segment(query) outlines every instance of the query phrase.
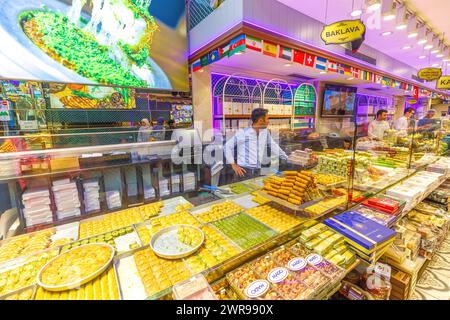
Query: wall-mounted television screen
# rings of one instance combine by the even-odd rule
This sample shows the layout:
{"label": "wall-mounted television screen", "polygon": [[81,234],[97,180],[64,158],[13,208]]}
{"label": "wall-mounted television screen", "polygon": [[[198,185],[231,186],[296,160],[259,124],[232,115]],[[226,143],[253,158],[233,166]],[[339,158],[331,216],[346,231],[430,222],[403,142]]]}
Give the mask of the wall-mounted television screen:
{"label": "wall-mounted television screen", "polygon": [[323,98],[323,102],[321,110],[321,117],[351,117],[354,115],[356,96],[357,88],[351,87],[331,85],[326,84],[325,90]]}
{"label": "wall-mounted television screen", "polygon": [[0,0],[0,36],[2,43],[0,50],[0,78],[84,84],[99,84],[178,91],[189,91],[188,74],[185,0],[171,0],[169,5],[167,0],[14,0]]}

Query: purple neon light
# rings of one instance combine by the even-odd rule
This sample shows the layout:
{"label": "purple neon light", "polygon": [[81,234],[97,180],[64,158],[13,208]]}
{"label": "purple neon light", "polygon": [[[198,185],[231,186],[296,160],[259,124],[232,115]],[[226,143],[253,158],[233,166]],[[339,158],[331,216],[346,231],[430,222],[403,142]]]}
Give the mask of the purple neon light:
{"label": "purple neon light", "polygon": [[[237,75],[227,74],[212,72],[211,75],[226,76],[228,77],[231,76],[235,78],[252,80],[257,81],[268,83],[271,79],[261,79],[249,77]],[[289,86],[296,87],[303,83],[288,83]],[[275,81],[273,82],[277,82],[279,81]],[[281,83],[284,84],[286,83]],[[306,81],[305,83],[307,83]]]}

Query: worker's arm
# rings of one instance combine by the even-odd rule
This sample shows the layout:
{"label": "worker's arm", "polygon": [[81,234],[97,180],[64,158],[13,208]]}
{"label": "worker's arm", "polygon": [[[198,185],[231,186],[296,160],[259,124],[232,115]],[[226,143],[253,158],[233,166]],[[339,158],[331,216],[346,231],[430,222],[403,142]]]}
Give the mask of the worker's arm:
{"label": "worker's arm", "polygon": [[275,151],[277,155],[278,154],[281,159],[286,160],[288,159],[288,156],[286,154],[273,139],[271,134],[268,131],[268,133],[270,140],[270,145],[273,153],[273,151]]}
{"label": "worker's arm", "polygon": [[226,142],[224,151],[227,164],[230,164],[233,170],[238,176],[242,177],[245,175],[246,171],[238,165],[235,163],[234,156],[234,149],[237,144],[238,138],[242,131],[240,129],[235,135]]}
{"label": "worker's arm", "polygon": [[373,130],[373,122],[371,122],[368,127],[368,137],[372,139],[376,139],[378,138],[374,135]]}

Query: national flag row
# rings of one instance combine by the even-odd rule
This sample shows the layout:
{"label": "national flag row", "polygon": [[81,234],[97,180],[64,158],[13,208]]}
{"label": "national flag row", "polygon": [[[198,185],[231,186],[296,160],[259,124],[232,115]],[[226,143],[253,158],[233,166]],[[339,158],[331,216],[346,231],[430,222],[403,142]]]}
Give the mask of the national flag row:
{"label": "national flag row", "polygon": [[239,52],[245,51],[246,49],[255,51],[275,58],[279,58],[323,71],[329,73],[334,73],[351,76],[355,79],[360,79],[387,86],[410,91],[413,90],[415,91],[419,89],[411,84],[392,79],[378,74],[341,63],[316,55],[308,53],[304,51],[291,48],[243,34],[231,40],[226,46],[216,49],[201,57],[200,59],[193,63],[192,68],[194,72],[208,65],[225,57],[229,58]]}

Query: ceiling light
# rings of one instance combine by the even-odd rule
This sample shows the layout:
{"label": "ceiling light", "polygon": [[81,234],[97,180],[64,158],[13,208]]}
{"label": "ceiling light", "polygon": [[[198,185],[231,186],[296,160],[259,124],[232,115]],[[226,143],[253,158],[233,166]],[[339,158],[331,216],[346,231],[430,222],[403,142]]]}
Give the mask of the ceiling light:
{"label": "ceiling light", "polygon": [[419,56],[419,59],[425,59],[426,57],[426,55],[423,55]]}
{"label": "ceiling light", "polygon": [[324,71],[321,71],[320,74],[326,74],[328,72]]}
{"label": "ceiling light", "polygon": [[440,58],[444,57],[444,54],[440,53],[436,55],[436,58]]}
{"label": "ceiling light", "polygon": [[439,53],[440,50],[436,48],[437,49],[432,50],[431,53],[434,54]]}
{"label": "ceiling light", "polygon": [[429,50],[429,49],[433,48],[433,45],[431,44],[429,44],[425,46],[424,47],[425,50]]}
{"label": "ceiling light", "polygon": [[357,17],[361,15],[362,14],[362,10],[358,9],[353,10],[350,14],[352,17]]}
{"label": "ceiling light", "polygon": [[240,51],[236,53],[234,54],[236,55],[242,55],[243,53],[244,52]]}
{"label": "ceiling light", "polygon": [[407,45],[402,48],[404,50],[410,49],[413,47],[411,45]]}
{"label": "ceiling light", "polygon": [[285,62],[284,67],[289,67],[293,64],[289,63],[286,63]]}
{"label": "ceiling light", "polygon": [[408,15],[406,11],[406,7],[404,4],[402,7],[398,8],[397,12],[397,16],[396,29],[399,30],[403,30],[407,28],[408,26]]}
{"label": "ceiling light", "polygon": [[378,10],[381,6],[381,0],[367,0],[365,1],[367,8],[367,10],[371,12]]}
{"label": "ceiling light", "polygon": [[448,58],[444,58],[443,61],[446,62],[450,62],[450,57],[446,57]]}
{"label": "ceiling light", "polygon": [[395,2],[392,0],[384,0],[382,4],[382,8],[381,10],[383,18],[384,21],[388,21],[393,20],[396,18],[396,2]]}
{"label": "ceiling light", "polygon": [[418,26],[415,18],[411,16],[409,20],[408,21],[408,38],[414,38],[418,36]]}
{"label": "ceiling light", "polygon": [[433,67],[438,67],[439,65],[440,64],[436,63],[431,66]]}
{"label": "ceiling light", "polygon": [[419,45],[427,43],[427,32],[426,27],[427,26],[423,25],[418,29],[418,42],[417,42]]}
{"label": "ceiling light", "polygon": [[354,77],[350,77],[348,78],[346,79],[348,80],[354,80]]}
{"label": "ceiling light", "polygon": [[387,32],[384,32],[380,35],[384,36],[387,36],[392,34],[392,31],[385,31]]}

